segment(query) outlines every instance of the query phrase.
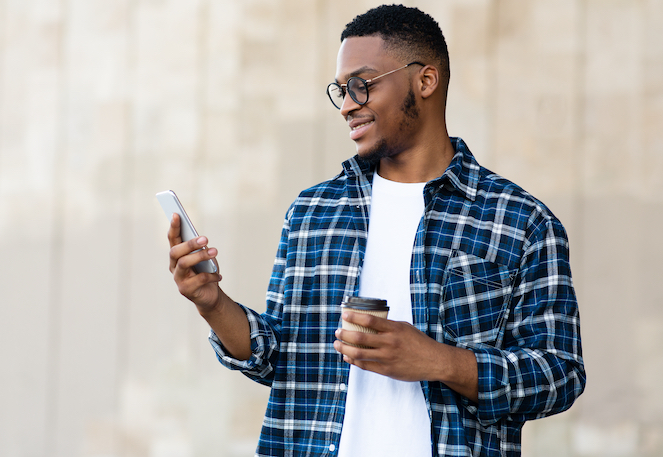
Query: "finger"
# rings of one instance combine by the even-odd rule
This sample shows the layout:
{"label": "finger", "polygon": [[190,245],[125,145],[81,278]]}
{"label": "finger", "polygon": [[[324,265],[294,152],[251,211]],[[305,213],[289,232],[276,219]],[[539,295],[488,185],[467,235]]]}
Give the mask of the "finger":
{"label": "finger", "polygon": [[389,368],[380,357],[381,352],[375,348],[359,348],[346,344],[338,339],[334,344],[334,347],[343,357],[344,362],[358,367],[366,371],[370,371],[384,375],[389,377],[390,373]]}
{"label": "finger", "polygon": [[348,311],[344,311],[342,315],[343,320],[347,321],[347,322],[369,328],[379,332],[386,332],[390,330],[393,322],[386,318],[360,313]]}
{"label": "finger", "polygon": [[201,262],[208,260],[215,260],[215,256],[219,253],[216,248],[208,248],[206,249],[202,249],[192,252],[180,257],[177,259],[175,268],[173,272],[175,275],[176,280],[182,277],[189,276],[196,273],[193,269],[194,266]]}
{"label": "finger", "polygon": [[376,349],[369,349],[357,348],[347,344],[339,340],[334,342],[334,347],[343,357],[344,362],[358,367],[364,370],[382,374],[385,368],[379,360],[373,358],[372,355],[377,354]]}
{"label": "finger", "polygon": [[334,348],[340,353],[349,358],[355,360],[377,360],[379,353],[379,336],[377,335],[339,329],[335,332],[338,339],[334,344]]}
{"label": "finger", "polygon": [[345,362],[352,364],[354,364],[354,359],[350,357],[347,353],[348,349],[354,347],[346,343],[341,340],[336,340],[333,344],[334,349],[342,355]]}
{"label": "finger", "polygon": [[171,247],[170,251],[171,267],[171,271],[173,271],[179,259],[195,251],[197,251],[205,247],[208,241],[206,237],[202,236],[197,238],[192,239],[186,242],[180,243]]}
{"label": "finger", "polygon": [[181,221],[179,216],[177,213],[173,213],[171,221],[168,232],[168,236],[169,242],[171,247],[182,243],[181,232]]}

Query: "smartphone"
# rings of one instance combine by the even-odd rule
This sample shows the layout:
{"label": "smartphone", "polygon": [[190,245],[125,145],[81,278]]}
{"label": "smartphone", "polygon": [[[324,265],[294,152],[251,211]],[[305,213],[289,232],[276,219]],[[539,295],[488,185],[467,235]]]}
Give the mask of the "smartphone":
{"label": "smartphone", "polygon": [[[183,241],[188,241],[199,236],[197,232],[177,196],[172,190],[168,190],[155,194],[170,223],[175,212],[179,215],[181,222],[181,236]],[[199,263],[194,266],[194,270],[198,273],[202,272],[211,273],[217,273],[218,269],[216,264],[212,259],[208,259]]]}

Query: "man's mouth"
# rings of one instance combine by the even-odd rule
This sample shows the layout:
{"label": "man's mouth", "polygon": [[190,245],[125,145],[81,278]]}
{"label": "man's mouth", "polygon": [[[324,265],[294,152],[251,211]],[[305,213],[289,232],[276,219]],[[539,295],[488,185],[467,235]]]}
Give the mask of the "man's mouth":
{"label": "man's mouth", "polygon": [[354,141],[358,140],[359,138],[363,136],[365,131],[376,121],[373,120],[365,122],[355,125],[351,125],[350,138]]}
{"label": "man's mouth", "polygon": [[353,127],[352,128],[353,132],[355,130],[357,130],[374,122],[375,121],[369,121],[364,123],[363,123]]}

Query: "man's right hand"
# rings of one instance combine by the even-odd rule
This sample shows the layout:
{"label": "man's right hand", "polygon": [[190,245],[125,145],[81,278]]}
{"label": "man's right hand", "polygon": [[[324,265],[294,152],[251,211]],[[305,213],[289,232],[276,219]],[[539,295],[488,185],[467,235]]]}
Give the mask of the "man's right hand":
{"label": "man's right hand", "polygon": [[180,293],[194,303],[201,313],[212,311],[216,307],[220,305],[221,292],[218,282],[222,279],[221,275],[214,273],[196,273],[193,267],[198,263],[205,260],[212,259],[216,264],[216,256],[219,251],[215,248],[206,248],[208,241],[206,237],[202,236],[183,242],[181,236],[181,221],[178,214],[174,214],[168,232],[168,238],[170,245],[170,269]]}
{"label": "man's right hand", "polygon": [[180,293],[196,305],[200,314],[209,324],[221,341],[229,353],[239,360],[247,360],[251,355],[250,327],[246,315],[240,306],[228,297],[221,289],[218,284],[222,279],[221,275],[212,273],[196,273],[193,268],[197,263],[211,258],[216,264],[216,257],[218,250],[214,248],[202,249],[207,246],[208,240],[204,235],[183,243],[180,232],[180,217],[174,213],[168,233],[168,237],[170,245],[170,268]]}

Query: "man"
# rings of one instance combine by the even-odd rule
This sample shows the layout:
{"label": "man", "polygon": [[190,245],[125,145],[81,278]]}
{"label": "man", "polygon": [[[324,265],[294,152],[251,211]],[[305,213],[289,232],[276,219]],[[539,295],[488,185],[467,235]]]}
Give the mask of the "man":
{"label": "man", "polygon": [[[358,155],[344,163],[340,175],[301,193],[287,213],[267,295],[267,311],[261,315],[229,299],[219,287],[220,275],[193,273],[192,265],[217,255],[205,237],[181,244],[178,218],[173,219],[169,233],[171,252],[170,268],[181,293],[194,302],[211,327],[210,340],[221,362],[272,389],[256,455],[423,456],[519,456],[522,423],[567,409],[584,389],[585,376],[581,352],[577,304],[571,280],[567,237],[561,224],[543,204],[512,183],[479,166],[463,141],[447,135],[445,115],[449,70],[446,42],[435,20],[417,9],[383,5],[355,18],[342,33],[335,82],[328,86],[328,95],[348,124]],[[389,319],[342,311],[339,305],[346,294],[386,298],[390,307]],[[340,319],[376,330],[376,335],[339,329]]]}

